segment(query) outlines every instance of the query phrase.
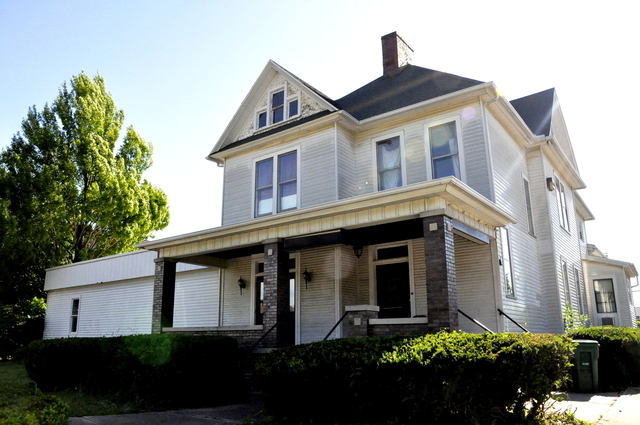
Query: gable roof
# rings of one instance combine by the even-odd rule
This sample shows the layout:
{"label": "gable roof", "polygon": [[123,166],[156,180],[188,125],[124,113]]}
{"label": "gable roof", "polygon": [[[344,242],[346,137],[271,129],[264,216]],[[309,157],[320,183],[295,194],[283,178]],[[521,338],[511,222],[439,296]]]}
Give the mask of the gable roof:
{"label": "gable roof", "polygon": [[344,110],[357,119],[362,120],[411,105],[477,85],[483,84],[483,82],[462,77],[409,64],[404,67],[400,72],[393,76],[383,76],[371,82],[349,94],[335,101],[335,105]]}
{"label": "gable roof", "polygon": [[550,136],[555,91],[555,87],[541,92],[533,94],[511,101],[509,101],[531,130],[534,135]]}

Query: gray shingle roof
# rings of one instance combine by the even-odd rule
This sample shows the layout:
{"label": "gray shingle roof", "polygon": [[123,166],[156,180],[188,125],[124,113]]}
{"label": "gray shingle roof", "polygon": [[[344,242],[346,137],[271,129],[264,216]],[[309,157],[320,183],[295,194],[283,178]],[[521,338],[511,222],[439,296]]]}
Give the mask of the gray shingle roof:
{"label": "gray shingle roof", "polygon": [[510,101],[511,104],[518,113],[523,119],[534,135],[540,135],[549,136],[550,134],[555,89],[551,88],[544,91],[533,94],[517,99]]}

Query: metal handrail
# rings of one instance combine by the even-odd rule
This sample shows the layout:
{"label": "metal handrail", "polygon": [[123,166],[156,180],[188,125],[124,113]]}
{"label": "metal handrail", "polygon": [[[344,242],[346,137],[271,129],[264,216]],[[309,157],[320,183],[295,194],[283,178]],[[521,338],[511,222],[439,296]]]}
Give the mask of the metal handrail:
{"label": "metal handrail", "polygon": [[458,312],[486,331],[492,334],[494,334],[494,332],[477,320],[464,313],[464,312],[459,309],[458,308]]}
{"label": "metal handrail", "polygon": [[348,315],[349,311],[346,311],[336,324],[335,324],[329,332],[324,338],[323,341],[326,341],[329,337],[344,319],[347,315]]}
{"label": "metal handrail", "polygon": [[522,326],[516,321],[508,315],[498,308],[497,310],[498,310],[500,314],[505,316],[506,317],[517,326],[525,332],[530,333],[532,333],[531,332]]}
{"label": "metal handrail", "polygon": [[251,353],[266,337],[277,325],[278,323],[276,322],[269,330],[260,337],[256,343],[255,343],[249,348],[248,353]]}

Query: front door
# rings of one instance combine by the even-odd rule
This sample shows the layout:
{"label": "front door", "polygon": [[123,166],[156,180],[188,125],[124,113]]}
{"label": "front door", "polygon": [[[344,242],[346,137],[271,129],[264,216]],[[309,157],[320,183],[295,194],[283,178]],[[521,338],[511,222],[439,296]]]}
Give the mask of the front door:
{"label": "front door", "polygon": [[388,264],[376,266],[377,288],[377,295],[378,305],[380,309],[379,318],[404,318],[411,317],[411,307],[410,288],[409,265],[406,261],[402,263]]}

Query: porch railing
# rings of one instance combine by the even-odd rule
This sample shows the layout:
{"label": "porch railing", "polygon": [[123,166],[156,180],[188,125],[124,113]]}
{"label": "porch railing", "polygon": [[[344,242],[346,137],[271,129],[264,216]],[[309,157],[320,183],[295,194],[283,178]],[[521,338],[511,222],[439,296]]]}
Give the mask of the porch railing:
{"label": "porch railing", "polygon": [[249,348],[248,353],[252,353],[257,347],[268,335],[271,332],[275,329],[278,323],[277,322],[266,332]]}
{"label": "porch railing", "polygon": [[338,321],[331,329],[328,333],[324,338],[323,341],[326,341],[329,337],[340,324],[345,318],[348,315],[349,311],[346,311]]}
{"label": "porch railing", "polygon": [[500,308],[497,309],[501,315],[503,315],[517,326],[525,332],[530,333],[532,333],[522,326],[516,321],[507,314],[502,311]]}
{"label": "porch railing", "polygon": [[477,320],[466,314],[462,311],[459,309],[458,308],[458,312],[471,321],[483,329],[487,332],[493,334],[494,332]]}

